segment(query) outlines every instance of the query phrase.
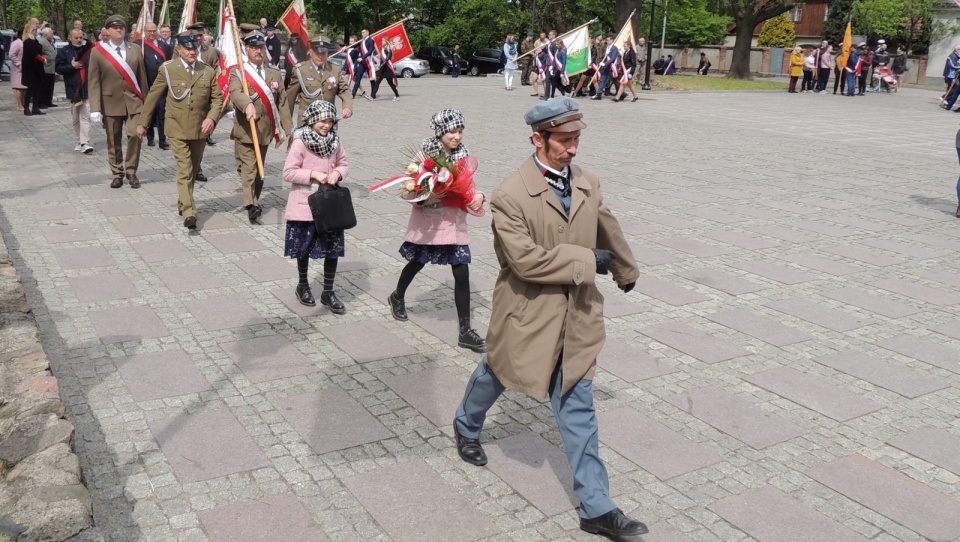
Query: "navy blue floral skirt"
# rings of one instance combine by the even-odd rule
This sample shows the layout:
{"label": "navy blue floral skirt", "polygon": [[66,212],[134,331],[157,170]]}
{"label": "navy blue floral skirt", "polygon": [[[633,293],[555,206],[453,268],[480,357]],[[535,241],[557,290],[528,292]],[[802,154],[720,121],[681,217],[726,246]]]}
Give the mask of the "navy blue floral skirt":
{"label": "navy blue floral skirt", "polygon": [[409,242],[404,242],[399,249],[399,253],[408,261],[415,261],[425,264],[448,265],[469,264],[471,261],[471,253],[468,245],[422,245]]}
{"label": "navy blue floral skirt", "polygon": [[307,257],[314,259],[343,257],[345,253],[345,240],[343,231],[319,234],[313,221],[286,221],[285,250],[284,255],[292,258],[301,259]]}

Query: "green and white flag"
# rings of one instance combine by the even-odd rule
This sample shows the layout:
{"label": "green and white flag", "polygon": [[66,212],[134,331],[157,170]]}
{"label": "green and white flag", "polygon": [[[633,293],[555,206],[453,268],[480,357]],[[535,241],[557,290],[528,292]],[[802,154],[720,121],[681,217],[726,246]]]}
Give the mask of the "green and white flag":
{"label": "green and white flag", "polygon": [[590,48],[589,27],[585,25],[562,38],[567,50],[566,75],[572,76],[580,73],[586,71],[589,67],[591,60],[590,55],[591,53]]}

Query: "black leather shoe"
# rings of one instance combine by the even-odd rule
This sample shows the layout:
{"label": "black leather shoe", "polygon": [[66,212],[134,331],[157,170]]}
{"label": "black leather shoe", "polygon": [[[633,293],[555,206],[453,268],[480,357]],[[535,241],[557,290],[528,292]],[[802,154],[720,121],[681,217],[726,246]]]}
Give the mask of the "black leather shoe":
{"label": "black leather shoe", "polygon": [[197,218],[194,216],[189,216],[184,219],[183,226],[191,230],[195,230],[197,226]]}
{"label": "black leather shoe", "polygon": [[307,285],[302,285],[298,284],[296,291],[296,295],[300,303],[303,305],[312,307],[316,305],[316,303],[309,286]]}
{"label": "black leather shoe", "polygon": [[110,186],[112,188],[118,188],[122,187],[123,183],[123,178],[121,177],[117,177],[112,180]]}
{"label": "black leather shoe", "polygon": [[169,143],[165,140],[161,140],[158,145],[161,150],[168,150],[171,148],[170,147]]}
{"label": "black leather shoe", "polygon": [[618,507],[609,512],[595,518],[588,519],[580,518],[580,529],[592,534],[599,534],[611,537],[637,536],[649,533],[649,530],[645,524],[631,519],[622,512]]}
{"label": "black leather shoe", "polygon": [[405,300],[396,295],[396,290],[389,295],[388,300],[394,319],[401,321],[408,321],[408,316],[405,307]]}
{"label": "black leather shoe", "polygon": [[457,450],[460,457],[466,462],[476,466],[483,466],[487,464],[487,457],[480,444],[479,439],[471,439],[461,435],[457,427],[456,420],[454,420],[453,428],[454,428]]}
{"label": "black leather shoe", "polygon": [[207,144],[211,146],[215,146],[216,145],[216,141],[211,137],[213,136],[208,136],[206,140]]}
{"label": "black leather shoe", "polygon": [[458,339],[458,344],[460,347],[468,349],[478,353],[485,353],[487,350],[485,341],[473,328],[468,328],[460,331]]}
{"label": "black leather shoe", "polygon": [[197,172],[195,179],[198,182],[204,182],[204,183],[208,181],[207,177],[201,172]]}
{"label": "black leather shoe", "polygon": [[152,147],[155,146],[155,141],[151,139],[148,139],[147,144],[148,147]]}
{"label": "black leather shoe", "polygon": [[347,312],[344,304],[338,298],[334,291],[324,291],[321,293],[320,300],[322,305],[327,307],[335,314],[344,314]]}
{"label": "black leather shoe", "polygon": [[250,222],[253,223],[262,215],[262,208],[257,205],[251,205],[248,209],[248,217]]}
{"label": "black leather shoe", "polygon": [[32,110],[31,115],[46,115],[46,113],[42,111],[38,108]]}

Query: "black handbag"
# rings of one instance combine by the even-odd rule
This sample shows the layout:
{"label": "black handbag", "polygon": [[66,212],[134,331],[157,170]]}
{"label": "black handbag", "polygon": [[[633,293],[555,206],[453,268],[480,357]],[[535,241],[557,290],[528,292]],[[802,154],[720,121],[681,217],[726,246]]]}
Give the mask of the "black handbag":
{"label": "black handbag", "polygon": [[317,231],[321,233],[330,233],[352,228],[358,225],[349,189],[343,186],[321,185],[319,189],[308,197],[308,205],[311,211]]}

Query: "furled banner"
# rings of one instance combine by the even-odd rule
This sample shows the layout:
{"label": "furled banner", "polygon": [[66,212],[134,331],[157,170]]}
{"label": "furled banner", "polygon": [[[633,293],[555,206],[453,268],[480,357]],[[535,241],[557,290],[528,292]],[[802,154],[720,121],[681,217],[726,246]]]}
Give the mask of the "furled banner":
{"label": "furled banner", "polygon": [[187,30],[187,27],[197,23],[198,0],[185,0],[184,7],[181,16],[179,24],[178,34]]}
{"label": "furled banner", "polygon": [[232,71],[238,66],[238,56],[245,53],[237,50],[237,40],[236,19],[230,11],[228,4],[221,0],[220,5],[219,36],[217,42],[217,48],[220,52],[220,72],[218,76],[218,83],[225,97],[229,95],[229,84]]}

